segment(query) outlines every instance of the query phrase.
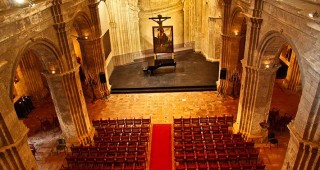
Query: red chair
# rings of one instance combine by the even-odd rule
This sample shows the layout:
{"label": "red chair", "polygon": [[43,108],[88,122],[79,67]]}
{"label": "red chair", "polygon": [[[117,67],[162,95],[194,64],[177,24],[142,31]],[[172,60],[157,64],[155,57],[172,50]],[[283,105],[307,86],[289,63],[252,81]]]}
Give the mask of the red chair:
{"label": "red chair", "polygon": [[232,126],[234,121],[234,116],[232,115],[227,115],[226,118],[226,124],[229,124],[227,125]]}
{"label": "red chair", "polygon": [[235,141],[240,141],[238,142],[243,141],[242,134],[240,133],[236,133],[238,134],[232,134],[232,140]]}
{"label": "red chair", "polygon": [[142,119],[135,119],[134,117],[134,124],[135,126],[138,125],[140,126],[142,123]]}
{"label": "red chair", "polygon": [[187,164],[187,170],[198,170],[198,164],[196,161],[195,163]]}
{"label": "red chair", "polygon": [[123,119],[118,119],[117,117],[116,122],[118,127],[121,126],[119,127],[124,127],[125,125],[125,120]]}
{"label": "red chair", "polygon": [[217,122],[217,117],[215,116],[211,117],[208,117],[208,120],[210,124],[216,124]]}
{"label": "red chair", "polygon": [[177,166],[176,164],[176,170],[187,170],[187,166],[185,162],[182,164],[179,163]]}
{"label": "red chair", "polygon": [[102,127],[107,126],[109,126],[108,120],[104,120],[100,118],[100,123]]}
{"label": "red chair", "polygon": [[241,170],[241,168],[242,168],[238,162],[233,162],[235,163],[229,162],[229,165],[232,170]]}
{"label": "red chair", "polygon": [[114,120],[109,119],[108,122],[108,126],[112,127],[116,127],[117,123],[117,122],[118,121]]}
{"label": "red chair", "polygon": [[185,162],[186,158],[185,159],[185,154],[181,153],[177,154],[175,154],[175,162],[178,162],[179,164]]}
{"label": "red chair", "polygon": [[218,164],[220,168],[220,170],[230,170],[230,168],[229,163],[223,162],[225,163],[221,162],[218,162]]}
{"label": "red chair", "polygon": [[211,126],[212,132],[213,134],[217,134],[220,133],[220,126],[217,124],[215,124]]}
{"label": "red chair", "polygon": [[183,125],[190,125],[191,121],[190,118],[182,118],[182,121]]}
{"label": "red chair", "polygon": [[141,133],[141,127],[132,127],[132,133]]}
{"label": "red chair", "polygon": [[217,123],[220,124],[226,124],[225,116],[221,116],[217,117]]}
{"label": "red chair", "polygon": [[220,132],[224,134],[229,133],[228,126],[227,124],[220,124]]}
{"label": "red chair", "polygon": [[195,125],[199,125],[200,123],[200,121],[199,117],[197,118],[191,118],[191,123]]}
{"label": "red chair", "polygon": [[104,166],[106,162],[106,159],[105,155],[101,155],[95,158],[95,163],[96,165],[102,167],[100,166]]}
{"label": "red chair", "polygon": [[212,142],[213,141],[212,134],[203,134],[203,141],[208,142]]}
{"label": "red chair", "polygon": [[209,165],[209,169],[212,170],[219,170],[220,168],[218,164],[219,163],[211,163],[210,161]]}
{"label": "red chair", "polygon": [[200,162],[202,163],[198,163],[198,170],[208,170],[209,169],[209,165],[208,162],[202,162],[204,163]]}
{"label": "red chair", "polygon": [[201,125],[201,130],[203,134],[210,134],[212,132],[210,126],[206,125]]}
{"label": "red chair", "polygon": [[125,122],[126,126],[130,126],[134,125],[134,123],[133,119],[125,119]]}
{"label": "red chair", "polygon": [[207,161],[211,163],[217,163],[218,160],[216,154],[214,153],[207,153]]}
{"label": "red chair", "polygon": [[173,118],[174,120],[174,125],[180,125],[180,127],[182,123],[182,119],[180,118]]}
{"label": "red chair", "polygon": [[151,119],[149,118],[142,118],[142,125],[145,126],[149,126],[151,123]]}
{"label": "red chair", "polygon": [[248,163],[244,163],[240,162],[240,166],[242,167],[242,170],[252,170],[254,166],[252,164]]}
{"label": "red chair", "polygon": [[200,133],[201,133],[201,126],[197,125],[193,126],[192,127],[192,132],[197,134]]}
{"label": "red chair", "polygon": [[184,145],[179,143],[180,144],[175,144],[174,147],[174,151],[177,153],[182,153],[184,150]]}
{"label": "red chair", "polygon": [[200,117],[200,123],[204,125],[209,125],[209,121],[208,117]]}
{"label": "red chair", "polygon": [[148,126],[146,127],[141,127],[141,133],[149,133],[150,131],[150,127]]}

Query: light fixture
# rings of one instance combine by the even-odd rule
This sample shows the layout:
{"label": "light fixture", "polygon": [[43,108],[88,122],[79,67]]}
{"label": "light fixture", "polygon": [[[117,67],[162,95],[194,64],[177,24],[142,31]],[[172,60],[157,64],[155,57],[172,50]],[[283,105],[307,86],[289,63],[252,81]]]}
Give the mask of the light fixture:
{"label": "light fixture", "polygon": [[319,18],[320,16],[320,15],[317,11],[313,11],[315,12],[312,12],[308,14],[310,16],[308,17],[315,18]]}
{"label": "light fixture", "polygon": [[239,31],[235,30],[234,33],[235,35],[239,35]]}
{"label": "light fixture", "polygon": [[14,3],[19,7],[33,7],[35,5],[33,1],[34,0],[14,0]]}
{"label": "light fixture", "polygon": [[90,37],[86,36],[83,36],[71,35],[72,36],[76,38],[78,40],[86,40]]}

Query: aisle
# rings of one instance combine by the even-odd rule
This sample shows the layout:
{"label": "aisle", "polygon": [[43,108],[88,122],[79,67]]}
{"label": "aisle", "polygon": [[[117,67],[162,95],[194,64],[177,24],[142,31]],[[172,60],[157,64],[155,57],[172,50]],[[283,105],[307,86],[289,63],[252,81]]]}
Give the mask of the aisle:
{"label": "aisle", "polygon": [[154,124],[153,126],[152,139],[151,149],[150,164],[150,170],[171,170],[172,168],[172,151],[171,146],[172,148],[171,141],[171,124]]}

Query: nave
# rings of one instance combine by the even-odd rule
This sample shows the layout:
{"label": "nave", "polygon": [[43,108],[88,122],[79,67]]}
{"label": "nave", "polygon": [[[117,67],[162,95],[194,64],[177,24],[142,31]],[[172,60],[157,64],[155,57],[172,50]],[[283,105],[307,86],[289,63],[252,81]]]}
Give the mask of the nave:
{"label": "nave", "polygon": [[[236,118],[238,100],[228,97],[219,96],[217,92],[187,92],[131,94],[112,94],[108,99],[98,100],[93,104],[89,99],[87,104],[90,120],[107,119],[142,118],[151,118],[150,138],[152,135],[152,124],[173,124],[173,117],[200,117],[209,115],[211,116],[215,115],[220,116],[225,115],[232,115]],[[51,118],[54,108],[49,98],[46,102],[41,104],[35,103],[36,108],[24,121],[27,127],[30,128],[29,143],[34,145],[36,149],[35,159],[36,158],[39,169],[44,169],[53,170],[60,169],[62,165],[66,166],[65,155],[63,151],[57,152],[55,148],[57,144],[57,139],[61,138],[61,132],[57,127],[50,130],[42,130],[38,118]],[[266,169],[280,169],[283,162],[289,139],[289,133],[287,129],[282,132],[276,130],[276,136],[279,141],[279,146],[272,145],[271,150],[265,140],[261,143],[256,142],[255,147],[259,153],[259,157],[266,165]],[[280,109],[280,113],[295,113],[293,105],[287,102],[295,102],[295,98],[299,99],[297,95],[287,93],[276,85],[274,91],[272,105]],[[291,98],[291,100],[285,100],[285,96]],[[149,149],[148,154],[151,154]]]}

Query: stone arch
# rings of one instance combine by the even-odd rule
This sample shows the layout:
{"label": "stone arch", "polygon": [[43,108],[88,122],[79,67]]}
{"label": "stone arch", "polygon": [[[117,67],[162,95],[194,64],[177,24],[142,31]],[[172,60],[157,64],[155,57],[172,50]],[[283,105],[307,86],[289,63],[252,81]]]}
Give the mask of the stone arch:
{"label": "stone arch", "polygon": [[94,27],[92,22],[90,18],[85,12],[81,11],[80,11],[73,16],[73,20],[72,25],[75,29],[79,37],[80,36],[92,37],[94,33]]}
{"label": "stone arch", "polygon": [[304,71],[302,66],[300,50],[297,47],[293,40],[289,38],[284,34],[280,32],[276,31],[270,31],[263,36],[265,37],[262,37],[257,49],[258,54],[257,63],[257,64],[259,68],[263,67],[263,62],[267,59],[272,60],[273,64],[277,64],[277,63],[279,59],[278,57],[280,53],[282,48],[286,45],[290,45],[298,57],[297,58],[298,62],[300,66],[301,78],[301,82],[303,86],[304,78]]}
{"label": "stone arch", "polygon": [[64,71],[65,70],[64,63],[61,53],[58,49],[54,44],[54,43],[47,39],[44,39],[40,38],[35,40],[34,39],[25,45],[20,51],[17,56],[15,62],[14,60],[13,66],[11,72],[9,90],[9,95],[12,96],[13,86],[13,81],[16,69],[17,69],[18,65],[22,59],[24,53],[25,53],[29,50],[31,50],[35,55],[40,62],[44,73],[52,73],[53,70],[56,73],[60,73]]}
{"label": "stone arch", "polygon": [[[236,35],[245,35],[246,31],[246,22],[247,24],[246,18],[243,14],[243,9],[239,7],[235,7],[237,8],[234,8],[231,14],[230,19],[230,32],[234,33]],[[238,31],[238,34],[236,34],[236,31]]]}

